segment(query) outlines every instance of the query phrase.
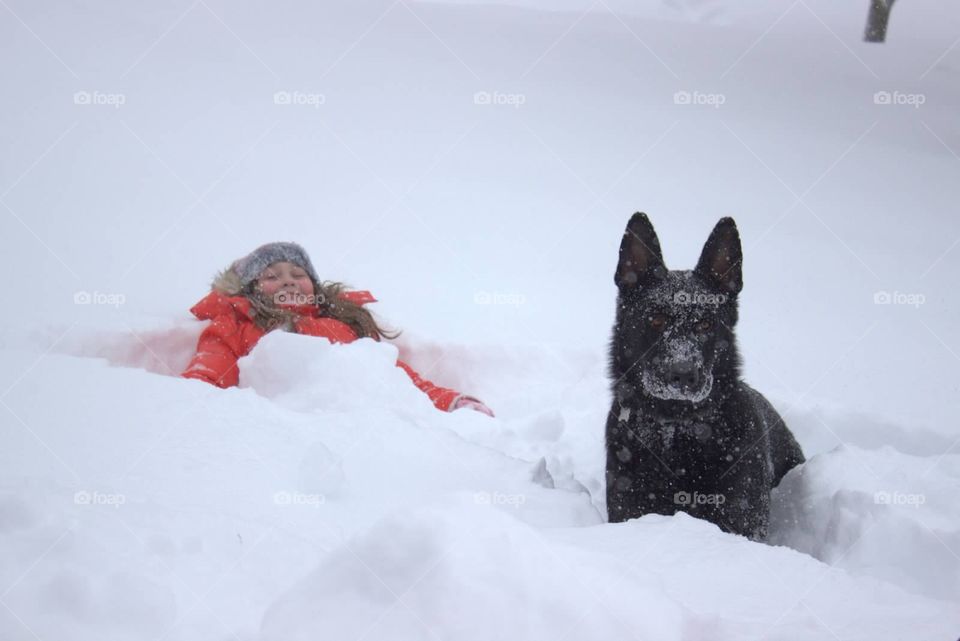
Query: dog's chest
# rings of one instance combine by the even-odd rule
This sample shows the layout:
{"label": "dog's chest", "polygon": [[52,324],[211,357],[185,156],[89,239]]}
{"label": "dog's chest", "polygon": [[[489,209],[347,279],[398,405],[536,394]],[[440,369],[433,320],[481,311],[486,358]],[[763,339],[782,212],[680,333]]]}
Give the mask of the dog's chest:
{"label": "dog's chest", "polygon": [[624,463],[637,456],[651,455],[661,458],[666,464],[671,462],[681,465],[694,462],[707,463],[713,462],[720,463],[729,456],[726,424],[723,418],[713,413],[700,413],[692,412],[684,416],[670,417],[659,416],[639,408],[623,406],[618,409],[617,421],[618,445],[617,457]]}

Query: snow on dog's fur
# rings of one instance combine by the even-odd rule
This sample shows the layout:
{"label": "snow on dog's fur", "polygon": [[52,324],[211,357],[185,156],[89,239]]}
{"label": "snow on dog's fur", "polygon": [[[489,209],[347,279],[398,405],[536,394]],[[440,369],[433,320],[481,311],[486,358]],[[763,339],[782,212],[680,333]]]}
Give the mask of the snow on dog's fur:
{"label": "snow on dog's fur", "polygon": [[777,412],[763,396],[741,381],[735,331],[738,297],[742,287],[742,252],[738,230],[732,218],[720,219],[707,241],[694,271],[667,271],[656,234],[646,214],[637,213],[629,221],[620,249],[615,279],[619,291],[617,312],[610,352],[610,370],[615,398],[606,423],[606,473],[608,518],[615,523],[651,513],[670,514],[680,511],[711,521],[724,530],[761,540],[767,536],[771,491],[789,469],[804,461],[803,452]]}

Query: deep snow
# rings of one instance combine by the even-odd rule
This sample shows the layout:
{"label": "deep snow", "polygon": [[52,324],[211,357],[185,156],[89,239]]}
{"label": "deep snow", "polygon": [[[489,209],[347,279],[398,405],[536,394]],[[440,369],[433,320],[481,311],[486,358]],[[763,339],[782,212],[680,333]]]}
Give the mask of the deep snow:
{"label": "deep snow", "polygon": [[[887,45],[860,44],[867,3],[676,1],[637,6],[624,2],[506,0],[502,3],[334,2],[321,4],[197,1],[166,5],[74,1],[1,5],[0,258],[15,303],[0,329],[0,639],[19,640],[392,638],[671,639],[955,639],[960,633],[960,458],[957,295],[960,9],[924,0],[896,4]],[[811,460],[786,478],[775,496],[773,545],[753,544],[683,515],[604,524],[602,430],[609,399],[604,359],[615,294],[612,277],[622,227],[637,208],[650,213],[671,268],[691,267],[717,217],[735,215],[746,247],[740,330],[747,379],[779,408]],[[186,315],[218,268],[269,239],[305,244],[322,275],[373,290],[381,318],[406,331],[394,346],[363,341],[344,347],[287,334],[269,335],[243,363],[241,388],[224,391],[178,377],[203,326]],[[429,378],[483,398],[499,417],[438,413],[392,364],[397,352]],[[900,100],[923,104],[876,104],[877,91]]]}

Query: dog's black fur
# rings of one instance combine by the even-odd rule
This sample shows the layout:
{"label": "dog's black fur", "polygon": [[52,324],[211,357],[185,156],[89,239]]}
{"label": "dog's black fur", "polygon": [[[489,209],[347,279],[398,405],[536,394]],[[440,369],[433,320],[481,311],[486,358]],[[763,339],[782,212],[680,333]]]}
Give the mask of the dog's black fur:
{"label": "dog's black fur", "polygon": [[759,540],[766,539],[771,491],[789,470],[804,461],[803,452],[777,412],[764,397],[740,380],[740,362],[734,330],[738,317],[738,296],[742,288],[742,248],[734,219],[721,218],[708,239],[694,271],[667,271],[656,234],[646,214],[637,213],[629,221],[621,244],[615,280],[620,293],[610,352],[610,368],[614,398],[606,426],[606,474],[608,521],[619,522],[651,513],[671,515],[680,510],[712,522],[724,530]]}

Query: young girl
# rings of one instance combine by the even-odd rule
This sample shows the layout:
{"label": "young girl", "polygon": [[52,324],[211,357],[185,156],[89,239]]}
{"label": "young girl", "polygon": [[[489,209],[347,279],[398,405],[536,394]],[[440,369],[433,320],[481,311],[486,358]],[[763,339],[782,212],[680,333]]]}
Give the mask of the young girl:
{"label": "young girl", "polygon": [[[200,336],[197,352],[181,376],[202,380],[223,388],[237,385],[239,375],[237,360],[250,352],[262,336],[277,328],[302,334],[326,338],[333,343],[349,343],[362,336],[376,339],[397,337],[380,328],[364,304],[377,301],[368,291],[346,291],[342,284],[320,281],[305,250],[296,243],[278,242],[264,245],[235,262],[215,279],[210,293],[190,309],[198,319],[212,321]],[[420,376],[406,364],[398,360],[397,364],[430,399],[437,408],[446,411],[468,408],[493,416],[493,412],[478,399],[436,385]]]}

